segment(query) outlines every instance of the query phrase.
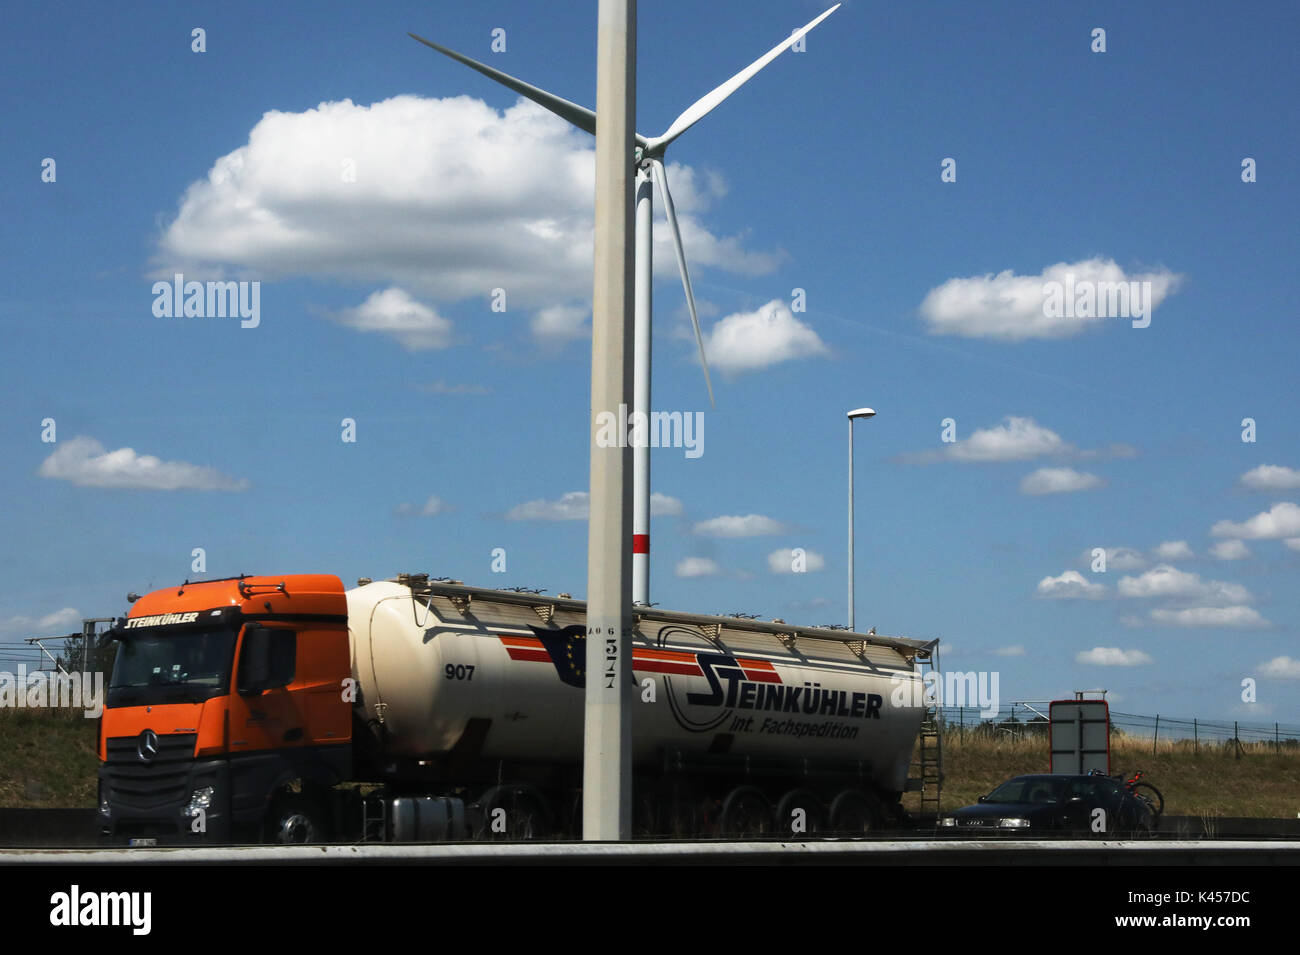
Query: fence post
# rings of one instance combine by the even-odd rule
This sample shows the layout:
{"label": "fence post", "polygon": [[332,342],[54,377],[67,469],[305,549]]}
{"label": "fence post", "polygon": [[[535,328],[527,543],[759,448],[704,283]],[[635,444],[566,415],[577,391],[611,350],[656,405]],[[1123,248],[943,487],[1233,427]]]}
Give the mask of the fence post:
{"label": "fence post", "polygon": [[1198,754],[1199,750],[1198,727],[1196,717],[1193,721],[1194,735],[1194,753]]}
{"label": "fence post", "polygon": [[1234,720],[1234,758],[1238,760],[1241,758],[1241,747],[1239,735],[1238,721]]}
{"label": "fence post", "polygon": [[1275,754],[1280,754],[1279,724],[1275,721]]}
{"label": "fence post", "polygon": [[964,706],[959,706],[959,737],[962,744],[964,745]]}
{"label": "fence post", "polygon": [[1156,753],[1156,744],[1158,740],[1159,717],[1158,712],[1155,717],[1155,730],[1153,738],[1153,757]]}

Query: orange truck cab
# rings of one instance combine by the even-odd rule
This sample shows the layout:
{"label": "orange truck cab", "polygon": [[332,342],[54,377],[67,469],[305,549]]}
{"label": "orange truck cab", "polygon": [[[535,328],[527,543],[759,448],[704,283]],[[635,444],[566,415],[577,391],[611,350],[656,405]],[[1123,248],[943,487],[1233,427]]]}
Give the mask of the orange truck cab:
{"label": "orange truck cab", "polygon": [[112,631],[119,644],[99,733],[99,832],[111,842],[134,844],[228,842],[243,835],[266,838],[268,828],[294,826],[307,816],[294,811],[311,794],[352,778],[351,668],[346,601],[342,581],[331,575],[293,575],[278,577],[247,576],[185,584],[141,597]]}

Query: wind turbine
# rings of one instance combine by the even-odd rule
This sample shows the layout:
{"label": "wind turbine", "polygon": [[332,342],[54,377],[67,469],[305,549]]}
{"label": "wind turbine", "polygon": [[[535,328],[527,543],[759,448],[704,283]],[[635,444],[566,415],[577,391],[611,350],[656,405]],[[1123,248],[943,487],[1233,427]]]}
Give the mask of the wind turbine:
{"label": "wind turbine", "polygon": [[[697,344],[711,407],[714,401],[704,344],[680,233],[663,160],[668,146],[771,62],[839,8],[839,2],[690,106],[659,137],[647,138],[637,133],[634,161],[636,165],[634,364],[634,415],[639,414],[648,438],[633,449],[633,603],[648,604],[650,499],[648,430],[650,419],[653,181],[662,197]],[[411,38],[469,67],[543,107],[594,136],[597,118],[595,112],[410,32]]]}

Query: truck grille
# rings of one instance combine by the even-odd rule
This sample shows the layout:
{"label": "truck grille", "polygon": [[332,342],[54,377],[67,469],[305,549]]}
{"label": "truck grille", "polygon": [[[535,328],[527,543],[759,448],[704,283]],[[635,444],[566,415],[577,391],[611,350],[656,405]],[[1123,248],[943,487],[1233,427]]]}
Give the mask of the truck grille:
{"label": "truck grille", "polygon": [[140,760],[138,750],[139,737],[119,737],[106,739],[106,754],[105,775],[111,791],[108,795],[111,802],[126,808],[144,809],[181,803],[188,794],[186,786],[193,759],[196,734],[160,735],[157,755],[147,763]]}

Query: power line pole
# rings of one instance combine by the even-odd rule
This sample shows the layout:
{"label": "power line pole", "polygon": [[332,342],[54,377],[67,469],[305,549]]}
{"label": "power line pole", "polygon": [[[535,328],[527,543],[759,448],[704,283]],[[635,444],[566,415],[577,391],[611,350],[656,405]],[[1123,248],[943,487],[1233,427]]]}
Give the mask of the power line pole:
{"label": "power line pole", "polygon": [[587,648],[583,790],[583,837],[587,840],[627,840],[631,833],[631,705],[632,457],[624,431],[608,448],[599,446],[600,423],[610,413],[621,430],[632,402],[634,282],[633,207],[636,27],[636,0],[599,0],[594,264]]}

